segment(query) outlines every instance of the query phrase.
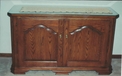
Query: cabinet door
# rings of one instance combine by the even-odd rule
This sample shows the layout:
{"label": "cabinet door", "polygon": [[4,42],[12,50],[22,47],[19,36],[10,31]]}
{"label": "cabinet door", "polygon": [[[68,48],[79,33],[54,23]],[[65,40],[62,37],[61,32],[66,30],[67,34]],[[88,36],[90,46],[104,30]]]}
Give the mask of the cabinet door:
{"label": "cabinet door", "polygon": [[60,20],[58,19],[52,18],[54,19],[50,18],[42,18],[34,17],[36,18],[32,17],[25,17],[23,18],[18,18],[18,40],[19,38],[18,43],[18,58],[19,66],[26,67],[40,67],[38,66],[44,67],[57,66],[58,62],[57,63],[58,59],[58,40],[59,42],[58,37],[58,33],[60,33],[59,28],[58,30],[59,26],[61,30],[60,24]]}
{"label": "cabinet door", "polygon": [[65,60],[64,64],[64,66],[66,62],[67,66],[73,67],[77,67],[84,66],[82,67],[89,66],[105,66],[105,62],[107,53],[108,40],[110,29],[109,31],[110,21],[108,20],[101,19],[97,19],[93,18],[95,19],[85,18],[87,19],[70,19],[69,22],[65,28],[67,27],[68,29],[68,40],[67,38],[68,42],[68,50],[65,50],[67,54],[64,54],[64,57],[66,57],[66,59],[62,58]]}

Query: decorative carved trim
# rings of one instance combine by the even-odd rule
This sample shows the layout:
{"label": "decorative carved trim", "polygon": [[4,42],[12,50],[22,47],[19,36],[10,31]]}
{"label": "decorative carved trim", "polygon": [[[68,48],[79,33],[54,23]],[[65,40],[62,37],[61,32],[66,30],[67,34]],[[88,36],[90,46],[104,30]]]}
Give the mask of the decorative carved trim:
{"label": "decorative carved trim", "polygon": [[47,27],[47,26],[41,24],[36,26],[35,26],[26,30],[25,32],[30,32],[28,31],[33,30],[37,28],[42,28],[48,31],[53,33],[54,34],[58,34],[52,29]]}
{"label": "decorative carved trim", "polygon": [[88,25],[85,25],[81,27],[77,29],[76,29],[72,32],[70,33],[71,35],[75,34],[75,33],[83,30],[84,29],[88,28],[93,31],[96,32],[101,35],[103,33],[93,27]]}

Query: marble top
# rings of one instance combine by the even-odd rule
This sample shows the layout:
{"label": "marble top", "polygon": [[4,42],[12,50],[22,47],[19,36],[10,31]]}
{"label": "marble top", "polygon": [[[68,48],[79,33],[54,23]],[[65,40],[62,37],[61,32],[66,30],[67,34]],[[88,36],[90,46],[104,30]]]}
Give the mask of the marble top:
{"label": "marble top", "polygon": [[37,15],[52,14],[50,15],[54,14],[57,15],[55,14],[60,15],[66,15],[64,14],[69,15],[95,15],[93,16],[97,15],[101,15],[104,16],[102,15],[112,16],[116,16],[119,14],[117,13],[112,9],[109,7],[87,7],[83,6],[85,7],[81,6],[46,6],[42,5],[44,6],[40,5],[16,5],[14,6],[10,9],[8,13],[11,14],[24,14],[22,15],[27,14],[25,15],[29,14],[27,15],[32,14]]}
{"label": "marble top", "polygon": [[21,12],[31,12],[29,13],[34,12],[43,12],[47,13],[45,12],[50,13],[92,13],[96,14],[94,13],[105,14],[112,14],[112,13],[109,9],[102,7],[98,7],[100,8],[97,7],[93,7],[95,8],[91,7],[89,7],[85,8],[87,7],[81,8],[72,8],[64,7],[66,8],[60,7],[59,8],[53,7],[54,8],[50,7],[46,8],[42,7],[36,7],[38,6],[34,7],[30,6],[29,7],[27,6],[23,7],[22,7],[20,11]]}

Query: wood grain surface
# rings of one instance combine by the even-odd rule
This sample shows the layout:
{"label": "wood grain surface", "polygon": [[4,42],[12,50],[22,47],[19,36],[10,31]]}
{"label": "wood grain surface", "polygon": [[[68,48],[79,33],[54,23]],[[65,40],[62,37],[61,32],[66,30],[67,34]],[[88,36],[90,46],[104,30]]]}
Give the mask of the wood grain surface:
{"label": "wood grain surface", "polygon": [[112,51],[114,36],[115,23],[116,21],[117,16],[92,16],[80,15],[82,16],[76,15],[31,15],[27,15],[20,14],[16,15],[10,15],[11,19],[11,23],[12,43],[12,65],[11,69],[12,73],[17,74],[21,74],[26,72],[30,70],[51,70],[57,74],[67,74],[72,71],[75,70],[94,70],[98,72],[100,74],[110,74],[112,71],[111,63]]}

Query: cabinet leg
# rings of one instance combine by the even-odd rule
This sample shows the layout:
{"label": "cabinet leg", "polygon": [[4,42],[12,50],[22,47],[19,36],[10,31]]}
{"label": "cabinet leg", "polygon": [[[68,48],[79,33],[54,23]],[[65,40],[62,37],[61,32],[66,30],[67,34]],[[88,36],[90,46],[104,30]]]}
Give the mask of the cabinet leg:
{"label": "cabinet leg", "polygon": [[12,73],[15,74],[25,74],[25,71],[15,71],[11,70]]}
{"label": "cabinet leg", "polygon": [[28,71],[18,68],[11,67],[11,72],[14,74],[26,74],[24,73]]}
{"label": "cabinet leg", "polygon": [[112,67],[107,68],[106,70],[106,68],[102,70],[97,70],[98,74],[101,75],[108,75],[112,73]]}
{"label": "cabinet leg", "polygon": [[97,71],[99,75],[108,75],[112,73],[112,71],[107,71],[99,70],[101,71]]}

